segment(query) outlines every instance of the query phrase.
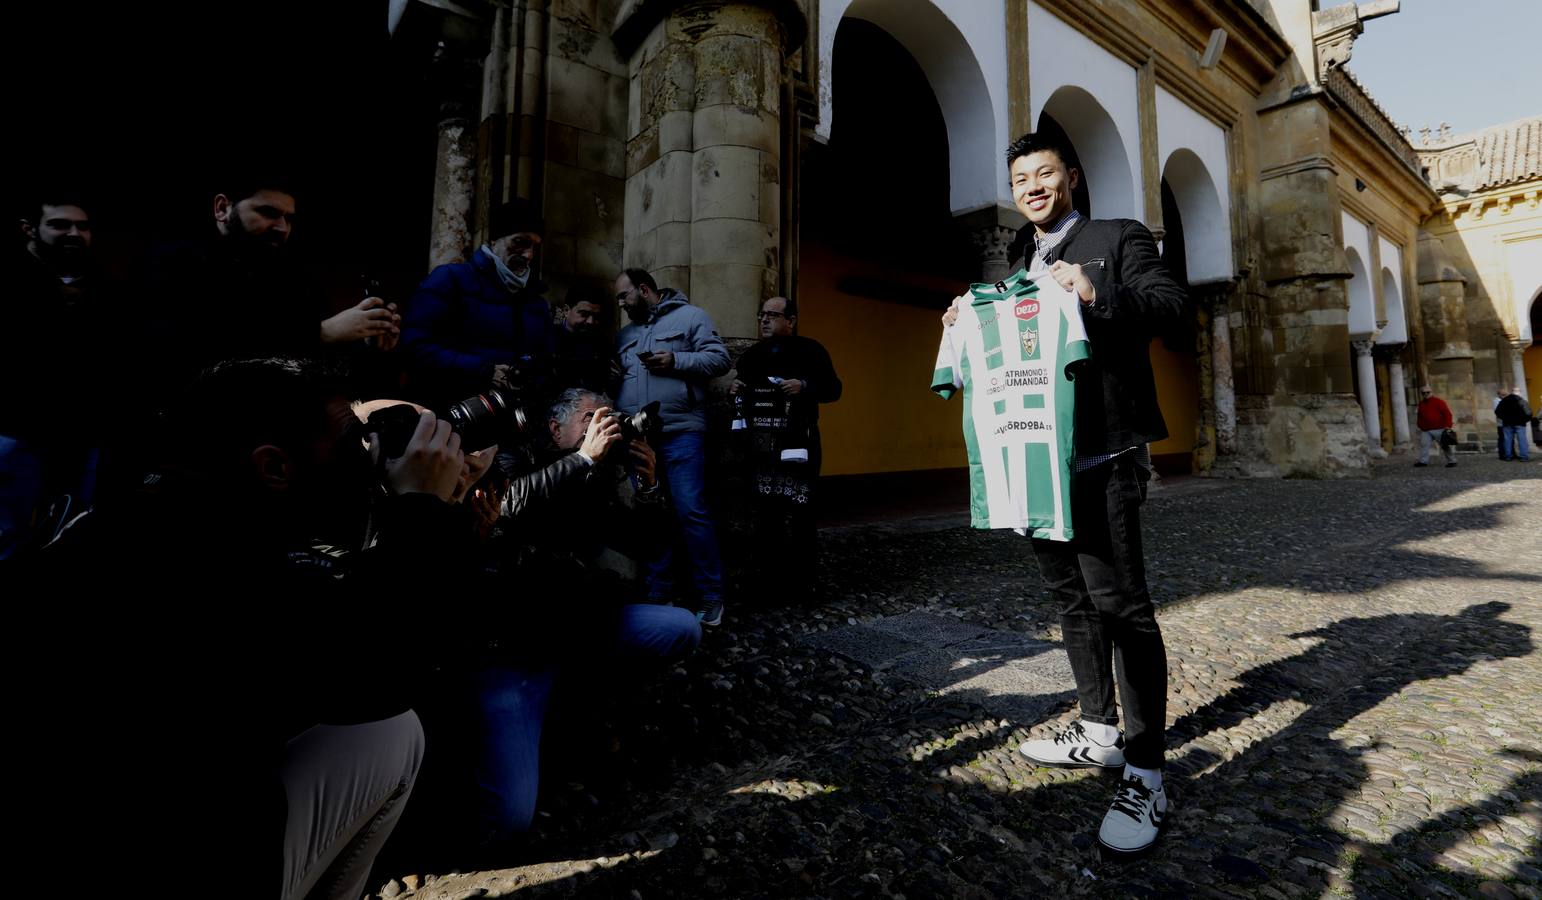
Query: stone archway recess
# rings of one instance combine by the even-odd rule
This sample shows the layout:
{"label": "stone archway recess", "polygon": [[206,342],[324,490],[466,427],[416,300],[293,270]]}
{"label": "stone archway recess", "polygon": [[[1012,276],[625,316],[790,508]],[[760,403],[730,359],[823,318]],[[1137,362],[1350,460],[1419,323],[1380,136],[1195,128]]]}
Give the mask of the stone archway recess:
{"label": "stone archway recess", "polygon": [[1177,204],[1183,229],[1185,257],[1190,283],[1205,283],[1230,278],[1232,251],[1227,223],[1227,211],[1223,209],[1213,177],[1197,154],[1185,147],[1171,153],[1162,169],[1162,180],[1167,182]]}
{"label": "stone archway recess", "polygon": [[1080,87],[1067,85],[1057,89],[1043,107],[1040,116],[1051,118],[1066,132],[1080,161],[1089,189],[1093,218],[1140,218],[1130,161],[1115,120],[1091,93]]}
{"label": "stone archway recess", "polygon": [[[839,13],[839,19],[856,18],[876,25],[900,43],[921,66],[941,108],[948,133],[950,180],[950,205],[955,215],[996,202],[1000,180],[996,114],[984,71],[968,40],[942,10],[927,0],[851,0],[843,9],[838,1],[821,5],[821,19]],[[832,70],[835,27],[821,34],[822,70]],[[834,107],[828,95],[822,97],[820,131],[828,137]]]}
{"label": "stone archway recess", "polygon": [[1375,313],[1372,289],[1367,270],[1357,251],[1353,247],[1345,249],[1345,255],[1351,274],[1348,285],[1349,303],[1349,328],[1355,359],[1356,382],[1366,430],[1368,450],[1374,456],[1384,455],[1381,445],[1380,413],[1373,356],[1375,333]]}

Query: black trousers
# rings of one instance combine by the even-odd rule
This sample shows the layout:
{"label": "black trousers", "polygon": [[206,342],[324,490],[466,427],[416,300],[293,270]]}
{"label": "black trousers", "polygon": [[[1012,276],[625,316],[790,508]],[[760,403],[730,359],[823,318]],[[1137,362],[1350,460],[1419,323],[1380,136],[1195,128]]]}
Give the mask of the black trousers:
{"label": "black trousers", "polygon": [[1139,513],[1149,475],[1128,453],[1074,476],[1071,517],[1075,536],[1070,543],[1031,539],[1044,582],[1060,603],[1063,639],[1077,686],[1082,717],[1088,721],[1113,725],[1120,721],[1114,698],[1116,680],[1125,718],[1126,762],[1141,768],[1159,768],[1163,765],[1167,682],[1165,648],[1146,584]]}

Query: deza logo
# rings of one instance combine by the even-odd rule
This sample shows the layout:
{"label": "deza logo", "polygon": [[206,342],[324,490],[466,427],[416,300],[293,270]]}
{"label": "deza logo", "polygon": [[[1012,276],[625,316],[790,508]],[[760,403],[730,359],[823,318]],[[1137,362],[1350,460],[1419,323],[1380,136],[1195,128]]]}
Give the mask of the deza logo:
{"label": "deza logo", "polygon": [[1040,304],[1037,300],[1031,299],[1026,299],[1017,303],[1014,307],[1014,313],[1017,318],[1025,321],[1030,320],[1037,316],[1040,310]]}

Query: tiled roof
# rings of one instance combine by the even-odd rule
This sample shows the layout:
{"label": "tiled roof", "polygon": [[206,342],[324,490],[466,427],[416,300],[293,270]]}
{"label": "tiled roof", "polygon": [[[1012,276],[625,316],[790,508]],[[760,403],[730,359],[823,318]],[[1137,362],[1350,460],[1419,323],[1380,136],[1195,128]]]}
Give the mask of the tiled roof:
{"label": "tiled roof", "polygon": [[1529,180],[1542,179],[1542,115],[1486,128],[1464,135],[1439,134],[1415,146],[1416,150],[1429,167],[1432,181],[1457,187],[1469,192],[1487,190]]}

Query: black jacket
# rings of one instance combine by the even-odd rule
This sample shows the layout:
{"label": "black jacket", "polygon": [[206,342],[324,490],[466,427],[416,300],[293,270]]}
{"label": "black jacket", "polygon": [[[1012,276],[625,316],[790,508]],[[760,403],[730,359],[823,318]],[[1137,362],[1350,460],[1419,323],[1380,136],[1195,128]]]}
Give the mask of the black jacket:
{"label": "black jacket", "polygon": [[[1152,234],[1140,223],[1129,219],[1083,220],[1076,222],[1051,254],[1050,260],[1080,264],[1096,289],[1096,303],[1082,308],[1091,356],[1076,376],[1076,451],[1081,457],[1116,451],[1164,439],[1169,435],[1159,409],[1148,347],[1154,336],[1184,316],[1188,300],[1186,290],[1175,282],[1161,260]],[[1023,266],[1033,246],[1033,227],[1030,223],[1018,233],[1012,269]]]}
{"label": "black jacket", "polygon": [[1526,402],[1521,396],[1512,393],[1503,398],[1495,409],[1495,415],[1501,424],[1512,427],[1517,427],[1530,423],[1533,415]]}

